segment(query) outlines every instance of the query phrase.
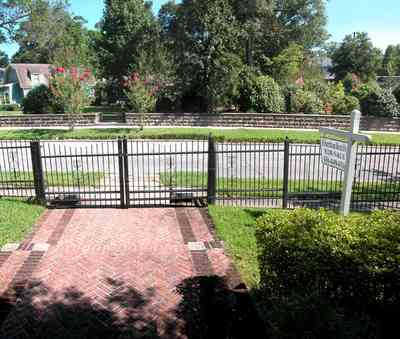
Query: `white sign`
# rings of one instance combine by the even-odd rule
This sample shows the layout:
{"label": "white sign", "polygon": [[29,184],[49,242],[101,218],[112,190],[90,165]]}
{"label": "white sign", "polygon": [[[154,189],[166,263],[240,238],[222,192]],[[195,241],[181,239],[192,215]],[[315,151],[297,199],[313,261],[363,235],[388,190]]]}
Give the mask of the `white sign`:
{"label": "white sign", "polygon": [[321,159],[323,164],[344,171],[346,167],[346,163],[348,151],[348,143],[337,140],[326,138],[321,138]]}
{"label": "white sign", "polygon": [[354,181],[354,175],[356,158],[357,142],[367,142],[372,139],[368,136],[359,134],[360,120],[362,114],[358,111],[353,111],[351,115],[351,130],[347,132],[341,130],[330,128],[321,128],[319,132],[323,135],[330,135],[341,138],[348,142],[343,142],[325,137],[321,138],[321,158],[323,163],[329,166],[332,166],[344,171],[343,178],[343,186],[340,207],[340,213],[343,215],[348,215],[350,211],[350,207],[353,181]]}

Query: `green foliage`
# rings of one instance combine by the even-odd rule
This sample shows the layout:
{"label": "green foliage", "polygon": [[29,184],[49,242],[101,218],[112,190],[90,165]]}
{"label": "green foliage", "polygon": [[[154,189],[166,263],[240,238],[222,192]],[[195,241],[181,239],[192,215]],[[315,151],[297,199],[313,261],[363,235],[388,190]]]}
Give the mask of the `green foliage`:
{"label": "green foliage", "polygon": [[89,46],[89,36],[87,31],[84,26],[86,22],[82,17],[74,16],[68,11],[68,5],[65,0],[57,1],[45,1],[41,0],[33,2],[27,19],[20,24],[15,35],[15,41],[19,44],[19,49],[12,59],[13,63],[55,63],[60,66],[69,67],[74,66],[63,62],[69,58],[63,55],[70,53],[74,55],[74,65],[89,66],[89,55],[91,52]]}
{"label": "green foliage", "polygon": [[321,46],[329,36],[325,28],[326,22],[326,17],[325,10],[326,4],[324,0],[309,0],[305,1],[291,0],[261,1],[243,0],[232,0],[235,15],[246,31],[246,39],[242,42],[243,47],[247,47],[248,62],[257,66],[261,65],[264,57],[272,58],[280,53],[292,43],[298,44],[308,50]]}
{"label": "green foliage", "polygon": [[64,113],[63,107],[56,99],[53,94],[47,86],[42,85],[32,89],[23,100],[22,105],[22,109],[24,114],[35,114],[58,113]]}
{"label": "green foliage", "polygon": [[350,95],[346,95],[343,97],[339,98],[333,102],[332,107],[332,112],[336,114],[349,114],[353,111],[356,110],[360,110],[360,104],[359,100],[355,97]]}
{"label": "green foliage", "polygon": [[50,89],[57,102],[63,107],[63,111],[70,116],[71,128],[74,124],[74,114],[82,113],[84,107],[89,106],[94,98],[92,97],[90,88],[93,81],[91,73],[88,69],[84,71],[80,70],[76,67],[72,67],[71,69],[65,69],[62,67],[58,67],[54,70],[50,80]]}
{"label": "green foliage", "polygon": [[128,105],[129,109],[136,113],[149,113],[154,112],[156,104],[156,93],[158,89],[157,87],[151,84],[145,79],[141,79],[139,73],[133,73],[131,78],[125,83],[125,89],[124,91],[128,99]]}
{"label": "green foliage", "polygon": [[382,58],[380,49],[374,47],[367,33],[362,33],[358,32],[353,35],[347,35],[339,46],[333,51],[332,56],[333,65],[332,70],[338,79],[342,79],[349,73],[355,74],[363,80],[368,80],[374,78],[380,67]]}
{"label": "green foliage", "polygon": [[255,78],[251,92],[250,101],[250,105],[256,112],[271,113],[280,113],[284,111],[285,107],[285,103],[283,94],[280,87],[271,77],[267,76],[259,76]]}
{"label": "green foliage", "polygon": [[107,79],[120,81],[134,70],[140,69],[138,65],[145,52],[148,65],[152,65],[154,56],[159,52],[157,44],[158,34],[159,28],[151,9],[151,5],[143,0],[105,0],[105,6],[104,15],[100,25],[100,34],[95,41],[102,75]]}
{"label": "green foliage", "polygon": [[277,56],[272,59],[272,67],[271,74],[281,85],[285,85],[294,84],[296,80],[300,78],[304,63],[305,56],[304,53],[304,49],[302,46],[292,43]]}
{"label": "green foliage", "polygon": [[370,115],[386,117],[399,116],[399,105],[395,97],[391,91],[387,89],[371,89],[367,94],[363,93],[360,101],[361,105],[362,112],[367,115]]}
{"label": "green foliage", "polygon": [[297,89],[292,95],[292,112],[296,113],[315,114],[324,113],[324,105],[322,100],[318,98],[316,94],[313,92],[301,89]]}
{"label": "green foliage", "polygon": [[260,284],[267,312],[271,313],[271,321],[275,336],[281,338],[309,338],[311,332],[315,338],[378,338],[378,330],[388,333],[395,328],[396,322],[395,311],[400,301],[400,288],[398,284],[400,277],[400,259],[398,246],[400,242],[400,213],[388,211],[374,212],[370,215],[353,215],[349,217],[343,217],[329,211],[319,210],[298,209],[293,211],[269,211],[257,221],[257,242],[259,250]]}
{"label": "green foliage", "polygon": [[1,51],[0,52],[0,67],[3,68],[7,67],[9,63],[9,58],[7,54],[5,52]]}
{"label": "green foliage", "polygon": [[382,65],[382,75],[391,76],[396,76],[400,75],[400,45],[395,46],[391,45],[389,45],[386,50],[384,54]]}
{"label": "green foliage", "polygon": [[10,40],[14,37],[15,31],[18,27],[21,22],[26,19],[30,12],[33,2],[32,0],[2,0],[0,3],[0,42],[4,43],[8,40]]}
{"label": "green foliage", "polygon": [[340,82],[335,85],[331,85],[325,98],[326,102],[331,107],[333,114],[350,114],[354,110],[360,110],[360,103],[357,97],[350,95],[346,95],[344,84]]}
{"label": "green foliage", "polygon": [[400,105],[400,86],[398,86],[393,92],[393,94],[395,97],[399,105]]}
{"label": "green foliage", "polygon": [[168,44],[173,52],[177,75],[177,85],[183,96],[196,97],[202,98],[201,109],[209,111],[213,111],[220,105],[228,104],[237,94],[238,77],[242,67],[242,61],[238,52],[241,30],[233,14],[229,0],[208,0],[200,1],[186,0],[178,5],[168,4],[162,11],[163,24]]}
{"label": "green foliage", "polygon": [[4,111],[15,112],[20,110],[20,107],[18,105],[14,104],[6,104],[4,105],[0,105],[0,111]]}
{"label": "green foliage", "polygon": [[242,70],[240,74],[240,82],[239,87],[238,94],[235,100],[235,102],[241,112],[248,112],[254,110],[253,103],[252,99],[255,85],[257,79],[257,75],[254,70],[250,67],[246,66]]}

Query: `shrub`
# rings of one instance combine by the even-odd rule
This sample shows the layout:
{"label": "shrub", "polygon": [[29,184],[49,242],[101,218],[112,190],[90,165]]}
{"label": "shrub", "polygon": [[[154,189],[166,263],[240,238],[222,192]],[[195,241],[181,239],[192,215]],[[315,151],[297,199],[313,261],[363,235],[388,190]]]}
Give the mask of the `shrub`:
{"label": "shrub", "polygon": [[359,110],[360,108],[360,104],[359,100],[355,97],[350,95],[346,95],[338,99],[337,97],[332,103],[332,112],[336,114],[349,114],[354,110]]}
{"label": "shrub", "polygon": [[252,111],[252,112],[275,113],[283,112],[285,108],[285,100],[281,88],[274,80],[274,79],[268,76],[258,76],[249,68],[245,68],[241,75],[241,83],[238,90],[239,94],[236,103],[241,111],[246,112]]}
{"label": "shrub", "polygon": [[316,114],[324,112],[324,105],[322,100],[318,98],[316,94],[310,91],[307,91],[302,89],[298,89],[292,96],[292,111],[296,113]]}
{"label": "shrub", "polygon": [[125,91],[126,97],[127,95],[129,109],[136,113],[149,113],[154,111],[155,109],[157,99],[156,98],[156,94],[159,89],[156,85],[151,84],[147,79],[141,79],[139,73],[133,73],[129,79],[124,83]]}
{"label": "shrub", "polygon": [[20,109],[20,107],[18,105],[14,104],[3,104],[5,105],[0,105],[0,111],[7,111],[12,112],[19,111]]}
{"label": "shrub", "polygon": [[64,113],[62,105],[58,103],[53,94],[48,87],[44,85],[41,85],[32,89],[23,100],[22,105],[22,109],[24,114],[35,114],[58,113]]}
{"label": "shrub", "polygon": [[[314,338],[359,338],[378,337],[378,331],[389,331],[396,326],[396,314],[400,300],[400,248],[400,212],[382,211],[374,212],[370,215],[353,215],[349,217],[343,217],[329,211],[321,210],[298,209],[293,211],[269,211],[257,220],[256,236],[259,249],[259,262],[261,279],[260,286],[266,306],[272,313],[273,326],[277,329],[289,326],[296,338],[309,337],[310,332]],[[381,332],[381,338],[386,336]]]}
{"label": "shrub", "polygon": [[240,83],[238,92],[238,96],[235,101],[235,103],[238,107],[240,111],[245,112],[254,110],[252,97],[257,77],[256,73],[249,67],[245,67],[240,74]]}
{"label": "shrub", "polygon": [[279,113],[284,111],[285,107],[285,101],[280,87],[271,77],[267,76],[258,76],[255,80],[253,89],[252,90],[251,100],[251,105],[257,112],[270,113]]}
{"label": "shrub", "polygon": [[90,105],[94,99],[90,83],[94,83],[90,69],[81,70],[76,67],[71,67],[69,70],[62,67],[57,67],[53,72],[50,81],[50,89],[57,102],[63,107],[63,111],[69,116],[69,121],[71,129],[73,129],[75,123],[74,118],[75,114],[82,113],[84,108]]}
{"label": "shrub", "polygon": [[361,106],[363,114],[378,116],[386,117],[399,116],[399,105],[395,97],[391,91],[386,89],[380,89],[378,90],[374,90],[365,95],[361,100]]}
{"label": "shrub", "polygon": [[393,92],[393,94],[395,97],[399,105],[400,105],[400,84]]}

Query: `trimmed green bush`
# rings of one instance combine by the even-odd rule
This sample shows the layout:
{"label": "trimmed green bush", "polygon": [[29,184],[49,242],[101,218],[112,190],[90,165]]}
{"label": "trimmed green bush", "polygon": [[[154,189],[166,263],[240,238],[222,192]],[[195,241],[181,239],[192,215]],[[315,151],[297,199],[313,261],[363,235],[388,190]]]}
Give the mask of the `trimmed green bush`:
{"label": "trimmed green bush", "polygon": [[395,97],[399,105],[400,105],[400,86],[398,86],[393,92],[393,94]]}
{"label": "trimmed green bush", "polygon": [[31,90],[24,99],[22,103],[22,109],[24,114],[35,114],[58,113],[64,113],[63,106],[57,102],[54,96],[48,87],[44,85],[41,85]]}
{"label": "trimmed green bush", "polygon": [[340,216],[333,212],[322,210],[297,209],[293,211],[271,210],[257,220],[256,234],[259,251],[259,261],[261,280],[260,286],[266,307],[271,310],[270,318],[276,331],[276,337],[283,338],[385,338],[396,325],[396,316],[400,303],[400,212],[382,211],[375,212],[370,215],[354,215],[347,217]]}
{"label": "trimmed green bush", "polygon": [[253,111],[251,112],[274,113],[282,113],[285,109],[285,100],[282,92],[280,86],[276,83],[274,79],[268,76],[258,76],[250,69],[245,69],[241,74],[241,83],[239,89],[239,95],[236,102],[240,110],[244,112]]}
{"label": "trimmed green bush", "polygon": [[381,90],[370,91],[361,101],[361,108],[363,113],[369,115],[387,117],[394,117],[399,115],[399,105],[395,97],[391,91],[386,89],[379,89]]}
{"label": "trimmed green bush", "polygon": [[338,98],[332,102],[332,112],[336,114],[349,114],[354,110],[359,110],[360,108],[360,104],[359,100],[355,97],[350,95],[345,95],[344,97]]}
{"label": "trimmed green bush", "polygon": [[292,96],[292,112],[296,113],[315,114],[324,113],[324,105],[322,100],[318,98],[318,97],[315,93],[301,89],[298,89]]}
{"label": "trimmed green bush", "polygon": [[7,104],[3,105],[0,105],[0,111],[7,111],[12,112],[19,111],[20,109],[20,107],[18,105],[14,104]]}

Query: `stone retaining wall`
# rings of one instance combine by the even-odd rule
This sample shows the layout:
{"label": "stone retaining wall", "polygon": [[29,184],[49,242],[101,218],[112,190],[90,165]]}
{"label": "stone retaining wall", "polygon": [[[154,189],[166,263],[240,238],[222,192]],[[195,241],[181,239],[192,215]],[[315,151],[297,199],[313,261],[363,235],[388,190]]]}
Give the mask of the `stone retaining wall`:
{"label": "stone retaining wall", "polygon": [[[63,114],[34,114],[36,115],[4,116],[0,116],[0,127],[59,127],[68,126],[69,122],[68,120],[68,116]],[[75,124],[78,126],[93,125],[98,122],[98,114],[94,113],[89,114],[83,114],[75,115]]]}
{"label": "stone retaining wall", "polygon": [[[284,114],[238,113],[223,113],[215,115],[210,114],[190,113],[150,113],[145,115],[145,126],[157,126],[208,127],[244,127],[265,128],[318,129],[321,127],[330,127],[344,129],[350,128],[350,116],[328,115]],[[68,116],[60,114],[36,114],[38,115],[0,116],[0,127],[49,127],[68,126]],[[392,118],[362,117],[361,124],[361,130],[368,131],[385,131],[400,132],[400,119]],[[100,120],[101,113],[88,113],[75,116],[77,126],[88,126],[97,124]],[[135,126],[139,125],[140,119],[139,115],[135,113],[126,113],[126,125]]]}
{"label": "stone retaining wall", "polygon": [[[151,113],[145,115],[145,126],[170,126],[203,127],[209,126],[234,127],[278,128],[313,129],[318,129],[321,127],[328,127],[344,129],[350,128],[350,115],[320,115],[298,114],[270,114],[248,113],[224,113],[215,115],[194,113],[175,114],[169,113]],[[361,126],[361,130],[390,131],[400,131],[400,119],[369,117],[362,117]],[[138,114],[132,113],[126,113],[126,120],[128,125],[138,125],[140,120]]]}

